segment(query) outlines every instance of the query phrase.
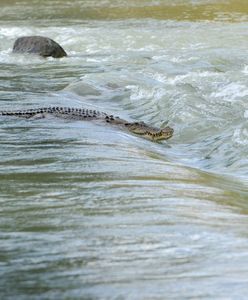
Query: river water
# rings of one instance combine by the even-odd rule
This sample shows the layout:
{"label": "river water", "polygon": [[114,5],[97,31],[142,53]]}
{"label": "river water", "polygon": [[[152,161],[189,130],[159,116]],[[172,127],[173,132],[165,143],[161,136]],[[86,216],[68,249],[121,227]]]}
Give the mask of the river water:
{"label": "river water", "polygon": [[[154,143],[110,126],[102,126],[93,122],[68,121],[53,118],[30,120],[1,117],[0,122],[0,299],[45,299],[247,299],[248,285],[248,42],[248,4],[246,0],[211,0],[103,1],[6,1],[0,3],[0,101],[1,109],[24,109],[33,107],[57,105],[94,108],[117,115],[128,120],[141,120],[160,127],[168,120],[175,131],[174,137],[166,142]],[[23,35],[43,35],[53,38],[62,45],[69,55],[59,60],[12,54],[11,50],[15,39]]]}

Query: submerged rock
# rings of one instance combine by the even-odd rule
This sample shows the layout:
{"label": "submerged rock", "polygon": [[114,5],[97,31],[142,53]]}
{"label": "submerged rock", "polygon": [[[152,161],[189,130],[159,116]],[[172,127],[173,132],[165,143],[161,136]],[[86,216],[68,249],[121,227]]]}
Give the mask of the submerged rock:
{"label": "submerged rock", "polygon": [[21,37],[16,40],[13,47],[13,52],[16,53],[30,53],[39,55],[43,57],[47,57],[51,56],[55,58],[60,58],[66,56],[67,56],[67,54],[61,46],[53,40],[49,38],[40,36],[24,36],[26,37]]}

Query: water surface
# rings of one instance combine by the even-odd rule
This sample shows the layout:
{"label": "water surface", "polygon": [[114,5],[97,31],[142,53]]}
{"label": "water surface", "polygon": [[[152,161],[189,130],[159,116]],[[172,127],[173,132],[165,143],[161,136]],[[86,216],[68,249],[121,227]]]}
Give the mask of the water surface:
{"label": "water surface", "polygon": [[[113,127],[90,122],[69,121],[52,118],[37,120],[26,120],[2,117],[0,121],[0,202],[0,291],[1,299],[227,299],[246,299],[248,282],[248,238],[247,234],[248,166],[248,80],[247,1],[141,1],[59,1],[2,1],[0,13],[0,97],[1,109],[16,109],[55,105],[95,108],[131,120],[141,120],[156,126],[164,125],[167,120],[175,130],[174,137],[167,142],[153,143]],[[11,49],[16,38],[22,35],[39,35],[52,37],[65,48],[69,56],[58,60],[12,54]]]}

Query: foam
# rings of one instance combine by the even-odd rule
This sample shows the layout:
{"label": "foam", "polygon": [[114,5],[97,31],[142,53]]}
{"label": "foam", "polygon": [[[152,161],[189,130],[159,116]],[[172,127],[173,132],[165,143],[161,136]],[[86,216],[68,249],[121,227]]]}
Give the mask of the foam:
{"label": "foam", "polygon": [[223,87],[219,88],[219,90],[220,91],[211,93],[210,97],[221,98],[227,101],[234,101],[241,97],[244,97],[248,96],[248,90],[246,86],[242,84],[238,83],[232,82]]}

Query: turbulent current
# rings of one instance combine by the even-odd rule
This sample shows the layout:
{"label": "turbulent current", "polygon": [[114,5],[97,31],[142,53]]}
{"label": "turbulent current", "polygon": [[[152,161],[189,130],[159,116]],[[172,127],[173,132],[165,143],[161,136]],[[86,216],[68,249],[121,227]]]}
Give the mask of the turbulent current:
{"label": "turbulent current", "polygon": [[[248,46],[247,1],[162,1],[73,1],[31,1],[0,1],[0,110],[25,109],[58,105],[89,108],[113,114],[130,121],[136,120],[160,127],[168,123],[174,130],[174,136],[166,142],[154,143],[114,127],[89,121],[72,121],[53,118],[31,120],[9,117],[0,117],[0,299],[7,299],[203,299],[246,299],[248,290]],[[57,59],[10,53],[15,39],[24,35],[43,35],[55,40],[68,52],[68,57]]]}

